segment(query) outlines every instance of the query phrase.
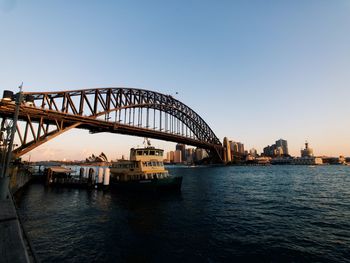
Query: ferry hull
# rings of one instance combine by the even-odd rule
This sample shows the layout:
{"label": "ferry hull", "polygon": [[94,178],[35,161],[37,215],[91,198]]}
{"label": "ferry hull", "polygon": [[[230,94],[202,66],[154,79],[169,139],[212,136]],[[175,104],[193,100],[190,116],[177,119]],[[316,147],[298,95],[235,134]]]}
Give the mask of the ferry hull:
{"label": "ferry hull", "polygon": [[147,191],[160,191],[164,192],[169,191],[181,191],[182,177],[172,177],[160,179],[139,180],[135,181],[119,181],[112,177],[111,176],[110,186],[111,188],[120,190]]}

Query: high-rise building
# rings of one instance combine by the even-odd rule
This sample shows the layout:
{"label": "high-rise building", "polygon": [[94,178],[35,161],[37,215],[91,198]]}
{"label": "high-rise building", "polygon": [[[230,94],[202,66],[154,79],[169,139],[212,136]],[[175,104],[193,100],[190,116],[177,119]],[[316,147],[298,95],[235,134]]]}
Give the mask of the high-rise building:
{"label": "high-rise building", "polygon": [[234,153],[238,153],[239,152],[238,147],[238,143],[233,141],[228,142],[230,143],[230,147],[232,152]]}
{"label": "high-rise building", "polygon": [[174,151],[170,151],[168,160],[172,163],[174,162]]}
{"label": "high-rise building", "polygon": [[244,148],[244,144],[239,142],[237,143],[238,145],[238,151],[240,154],[244,154],[245,152]]}
{"label": "high-rise building", "polygon": [[182,163],[182,154],[181,150],[176,150],[174,153],[174,163]]}
{"label": "high-rise building", "polygon": [[232,156],[230,144],[227,137],[224,137],[223,143],[224,151],[224,161],[227,162],[231,162],[232,159],[231,154]]}
{"label": "high-rise building", "polygon": [[280,139],[276,141],[275,144],[266,146],[263,150],[263,154],[266,156],[272,157],[279,156],[284,156],[289,155],[287,140]]}
{"label": "high-rise building", "polygon": [[208,157],[208,155],[206,151],[206,150],[200,148],[196,148],[195,153],[195,157],[196,161],[199,161],[207,157]]}
{"label": "high-rise building", "polygon": [[193,163],[194,159],[193,156],[194,158],[194,150],[193,148],[190,148],[186,149],[186,162],[189,163]]}
{"label": "high-rise building", "polygon": [[283,151],[283,155],[287,155],[289,154],[287,140],[280,139],[276,141],[275,144],[276,144],[276,148],[281,147]]}
{"label": "high-rise building", "polygon": [[275,150],[274,148],[274,156],[283,156],[284,155],[284,151],[282,147],[281,146],[277,146]]}
{"label": "high-rise building", "polygon": [[176,150],[182,151],[181,152],[181,157],[182,161],[185,161],[186,159],[186,148],[185,144],[176,144]]}

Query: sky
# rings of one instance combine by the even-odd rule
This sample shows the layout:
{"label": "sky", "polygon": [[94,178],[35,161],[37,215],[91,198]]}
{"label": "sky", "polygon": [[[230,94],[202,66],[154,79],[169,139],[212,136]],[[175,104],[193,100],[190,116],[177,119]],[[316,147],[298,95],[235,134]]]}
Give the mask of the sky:
{"label": "sky", "polygon": [[[317,155],[350,156],[350,122],[347,118],[350,113],[349,101],[350,89],[350,0],[277,0],[207,1],[203,0],[93,1],[0,0],[0,91],[7,89],[15,91],[23,80],[25,91],[54,91],[106,87],[129,87],[147,89],[173,95],[194,110],[205,120],[220,139],[226,136],[231,140],[243,142],[248,150],[254,146],[260,153],[265,145],[270,145],[280,138],[287,139],[291,155],[297,156],[306,139]],[[56,159],[81,159],[103,151],[112,159],[127,155],[130,148],[142,144],[143,138],[112,134],[91,134],[83,130],[73,130],[46,143],[23,157],[33,160]],[[174,143],[152,140],[155,146],[171,150],[175,147]]]}

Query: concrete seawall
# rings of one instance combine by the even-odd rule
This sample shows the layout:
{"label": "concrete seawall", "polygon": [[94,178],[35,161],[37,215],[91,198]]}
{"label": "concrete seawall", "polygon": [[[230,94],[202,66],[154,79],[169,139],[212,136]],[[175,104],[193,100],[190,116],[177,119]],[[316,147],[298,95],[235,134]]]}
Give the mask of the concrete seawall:
{"label": "concrete seawall", "polygon": [[[0,200],[0,256],[1,254],[0,262],[9,263],[35,262],[34,257],[27,251],[30,251],[30,247],[26,239],[24,238],[25,234],[19,220],[13,199],[12,198],[12,194],[14,194],[23,187],[30,181],[31,177],[29,173],[23,168],[19,167],[15,167],[10,170],[10,174],[9,189],[11,193],[8,197]],[[0,177],[0,180],[7,180],[5,179]]]}

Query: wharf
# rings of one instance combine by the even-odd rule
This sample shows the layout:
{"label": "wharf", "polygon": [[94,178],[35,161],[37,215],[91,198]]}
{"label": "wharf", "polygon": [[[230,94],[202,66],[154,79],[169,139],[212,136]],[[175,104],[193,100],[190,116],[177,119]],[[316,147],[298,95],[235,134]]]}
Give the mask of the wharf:
{"label": "wharf", "polygon": [[36,262],[38,261],[35,254],[30,245],[30,242],[27,237],[24,230],[17,213],[15,204],[12,195],[14,194],[23,187],[28,184],[32,177],[25,167],[19,165],[12,167],[11,166],[9,171],[10,177],[6,179],[4,178],[0,178],[0,262],[9,263]]}
{"label": "wharf", "polygon": [[27,250],[28,248],[25,241],[23,231],[20,224],[15,207],[14,203],[11,197],[9,199],[1,200],[0,201],[0,254],[1,256],[0,261],[6,263],[12,263],[33,262],[34,260],[30,259]]}

